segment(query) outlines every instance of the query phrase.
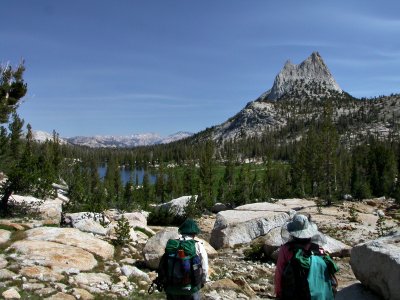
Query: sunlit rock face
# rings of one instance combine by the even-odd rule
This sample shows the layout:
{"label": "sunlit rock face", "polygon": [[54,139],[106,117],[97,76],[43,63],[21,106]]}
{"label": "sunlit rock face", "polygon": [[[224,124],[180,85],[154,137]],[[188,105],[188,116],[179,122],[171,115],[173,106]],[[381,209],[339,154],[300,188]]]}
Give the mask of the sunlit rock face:
{"label": "sunlit rock face", "polygon": [[318,52],[314,52],[304,61],[300,65],[293,64],[289,61],[287,61],[283,68],[276,77],[272,88],[262,96],[263,100],[277,100],[294,89],[298,88],[299,83],[304,84],[304,88],[316,84],[324,87],[324,90],[332,90],[340,93],[343,91],[336,82],[322,58]]}

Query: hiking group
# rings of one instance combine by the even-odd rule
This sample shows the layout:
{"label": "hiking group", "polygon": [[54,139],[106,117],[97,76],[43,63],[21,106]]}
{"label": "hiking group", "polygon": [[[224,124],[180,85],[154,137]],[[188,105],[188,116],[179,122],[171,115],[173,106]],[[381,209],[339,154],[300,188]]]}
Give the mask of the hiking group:
{"label": "hiking group", "polygon": [[[281,234],[284,242],[279,251],[275,274],[275,288],[276,298],[282,300],[333,300],[337,283],[335,275],[339,268],[322,247],[326,242],[326,238],[319,232],[315,223],[311,222],[311,218],[301,214],[297,214],[282,227]],[[208,257],[203,244],[194,237],[201,232],[195,220],[187,219],[179,228],[179,238],[168,240],[164,254],[161,259],[158,270],[158,276],[149,291],[156,286],[159,291],[164,290],[167,296],[167,300],[200,300],[200,290],[208,280]]]}

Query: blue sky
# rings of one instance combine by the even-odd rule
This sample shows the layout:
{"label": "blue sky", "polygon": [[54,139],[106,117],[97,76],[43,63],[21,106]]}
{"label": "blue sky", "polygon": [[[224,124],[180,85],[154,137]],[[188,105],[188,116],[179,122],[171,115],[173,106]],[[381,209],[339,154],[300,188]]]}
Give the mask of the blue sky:
{"label": "blue sky", "polygon": [[181,131],[196,132],[223,122],[271,87],[274,79],[288,58],[297,65],[316,50],[320,53],[341,88],[357,97],[370,97],[400,92],[400,1],[329,1],[306,0],[302,1],[232,0],[149,0],[143,1],[129,0],[58,0],[3,0],[1,4],[0,33],[0,62],[15,65],[23,58],[27,69],[25,75],[29,91],[19,109],[20,115],[36,129],[50,132],[54,129],[64,137],[80,135],[126,135],[135,133],[154,132],[166,135]]}

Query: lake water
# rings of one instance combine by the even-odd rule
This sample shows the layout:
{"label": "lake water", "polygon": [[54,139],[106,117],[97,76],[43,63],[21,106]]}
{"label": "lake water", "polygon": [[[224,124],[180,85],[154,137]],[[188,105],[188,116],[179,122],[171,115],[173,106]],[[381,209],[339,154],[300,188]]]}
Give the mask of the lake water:
{"label": "lake water", "polygon": [[[142,184],[145,171],[144,169],[136,169],[138,168],[132,169],[122,168],[121,167],[120,172],[121,179],[124,185],[130,180],[131,176],[132,172],[133,173],[132,177],[135,183],[136,177],[137,176],[138,177],[139,185],[141,185]],[[98,172],[101,179],[103,179],[105,176],[107,170],[107,166],[101,166],[98,168]],[[150,183],[154,184],[156,180],[156,176],[148,171],[147,171],[149,178]]]}

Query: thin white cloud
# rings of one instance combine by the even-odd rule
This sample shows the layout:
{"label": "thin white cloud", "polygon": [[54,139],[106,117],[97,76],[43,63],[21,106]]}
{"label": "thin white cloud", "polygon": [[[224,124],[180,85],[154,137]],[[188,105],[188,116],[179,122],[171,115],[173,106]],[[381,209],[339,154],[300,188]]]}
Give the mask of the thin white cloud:
{"label": "thin white cloud", "polygon": [[378,56],[392,60],[396,60],[396,61],[400,60],[400,51],[381,50],[380,50],[377,50],[373,52]]}

